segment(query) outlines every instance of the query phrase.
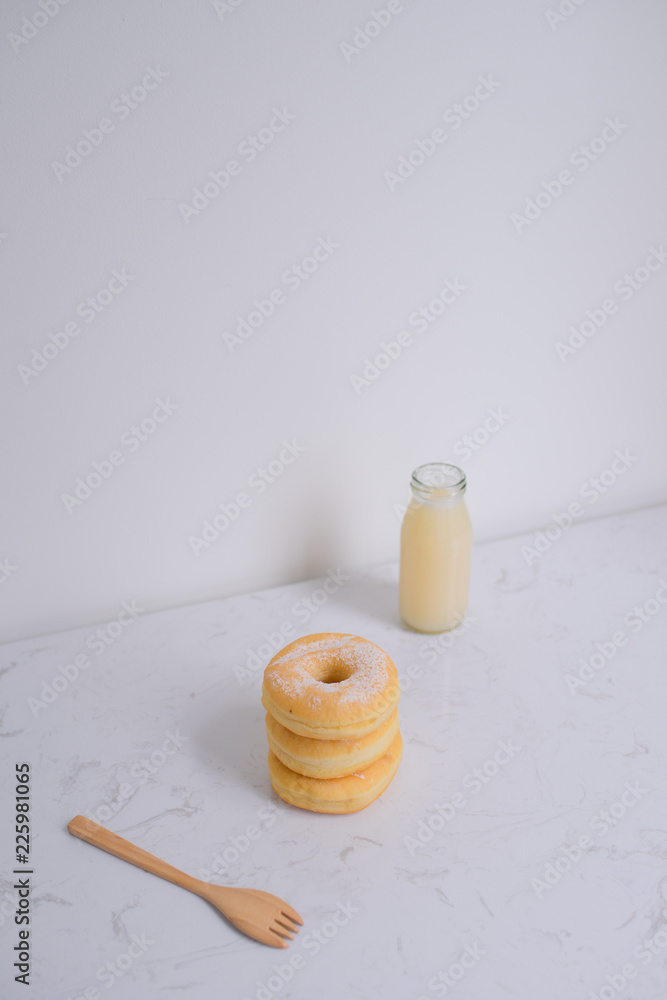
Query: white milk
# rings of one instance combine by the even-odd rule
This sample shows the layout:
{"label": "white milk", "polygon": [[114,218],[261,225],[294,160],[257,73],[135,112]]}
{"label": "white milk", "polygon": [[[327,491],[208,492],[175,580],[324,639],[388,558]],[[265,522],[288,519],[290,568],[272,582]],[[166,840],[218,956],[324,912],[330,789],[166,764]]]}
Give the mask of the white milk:
{"label": "white milk", "polygon": [[438,462],[415,469],[411,483],[413,495],[404,516],[401,533],[399,604],[401,616],[407,625],[421,632],[442,632],[456,627],[465,617],[468,600],[472,538],[472,527],[464,499],[466,483],[464,473],[455,466]]}

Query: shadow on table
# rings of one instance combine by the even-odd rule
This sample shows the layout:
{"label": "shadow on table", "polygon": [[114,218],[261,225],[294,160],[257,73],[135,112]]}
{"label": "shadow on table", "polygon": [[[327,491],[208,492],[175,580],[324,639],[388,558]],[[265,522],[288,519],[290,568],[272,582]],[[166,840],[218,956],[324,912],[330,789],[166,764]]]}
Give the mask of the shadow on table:
{"label": "shadow on table", "polygon": [[215,773],[254,788],[259,788],[264,792],[270,791],[267,764],[267,746],[264,719],[265,712],[259,700],[259,686],[248,687],[249,697],[240,701],[232,698],[228,703],[216,701],[196,735],[197,749],[201,758]]}

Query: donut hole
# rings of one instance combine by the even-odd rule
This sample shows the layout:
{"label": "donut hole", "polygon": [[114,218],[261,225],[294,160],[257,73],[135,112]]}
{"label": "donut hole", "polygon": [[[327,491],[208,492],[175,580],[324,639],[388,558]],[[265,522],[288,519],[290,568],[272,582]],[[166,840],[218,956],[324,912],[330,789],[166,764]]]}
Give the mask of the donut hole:
{"label": "donut hole", "polygon": [[320,682],[326,684],[332,684],[339,683],[349,678],[352,674],[352,668],[341,661],[333,661],[323,665],[316,678]]}

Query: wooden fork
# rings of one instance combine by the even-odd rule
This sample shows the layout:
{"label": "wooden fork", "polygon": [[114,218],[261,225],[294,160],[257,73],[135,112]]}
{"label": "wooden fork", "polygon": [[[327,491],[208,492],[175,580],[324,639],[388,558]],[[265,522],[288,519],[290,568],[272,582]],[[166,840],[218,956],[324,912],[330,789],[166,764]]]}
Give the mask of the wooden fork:
{"label": "wooden fork", "polygon": [[236,927],[246,935],[262,943],[278,948],[288,948],[287,940],[291,940],[304,922],[297,912],[277,896],[258,890],[218,886],[198,880],[168,864],[82,815],[78,815],[67,826],[72,835],[140,868],[191,891],[205,899],[215,907]]}

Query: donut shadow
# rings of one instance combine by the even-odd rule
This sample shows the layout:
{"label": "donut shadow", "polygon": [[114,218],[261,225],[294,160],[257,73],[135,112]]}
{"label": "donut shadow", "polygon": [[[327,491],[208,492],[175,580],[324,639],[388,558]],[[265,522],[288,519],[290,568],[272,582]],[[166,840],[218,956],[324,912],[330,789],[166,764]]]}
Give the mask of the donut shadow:
{"label": "donut shadow", "polygon": [[197,742],[201,757],[214,773],[227,776],[244,785],[270,792],[267,764],[268,750],[264,720],[265,710],[253,700],[252,704],[245,705],[233,704],[212,706],[207,718],[199,730]]}

